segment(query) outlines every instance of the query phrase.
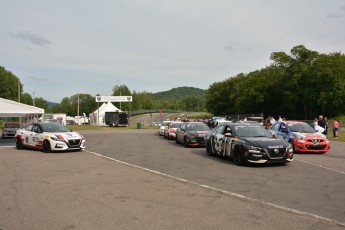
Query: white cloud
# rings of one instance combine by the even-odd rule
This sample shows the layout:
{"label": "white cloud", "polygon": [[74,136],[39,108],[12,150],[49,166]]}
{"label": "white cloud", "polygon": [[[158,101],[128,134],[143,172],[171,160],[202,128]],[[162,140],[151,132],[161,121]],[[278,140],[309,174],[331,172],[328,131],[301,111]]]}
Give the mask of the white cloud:
{"label": "white cloud", "polygon": [[8,2],[0,8],[0,65],[16,74],[24,84],[24,90],[28,92],[34,91],[37,96],[58,102],[64,97],[78,93],[103,94],[110,94],[114,84],[126,84],[131,90],[155,92],[168,90],[180,86],[191,86],[206,89],[214,82],[221,81],[242,72],[247,73],[267,66],[270,62],[269,57],[272,52],[281,51],[289,53],[291,48],[301,44],[312,50],[328,53],[345,50],[345,33],[343,29],[345,8],[343,0],[333,0],[331,4],[322,0],[283,1],[233,0],[218,0],[212,1],[189,0],[163,1],[151,0],[130,0],[126,1],[112,0],[101,0],[96,2],[89,0],[65,0],[50,2],[39,0],[25,1],[13,0]]}

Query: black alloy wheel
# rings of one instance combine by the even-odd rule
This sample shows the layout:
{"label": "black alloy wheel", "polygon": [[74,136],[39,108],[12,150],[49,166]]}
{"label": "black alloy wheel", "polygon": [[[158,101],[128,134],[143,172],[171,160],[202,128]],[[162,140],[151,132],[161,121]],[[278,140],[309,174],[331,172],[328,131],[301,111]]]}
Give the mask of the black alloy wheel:
{"label": "black alloy wheel", "polygon": [[50,153],[51,151],[51,146],[49,141],[47,140],[45,140],[43,144],[43,151],[46,153]]}
{"label": "black alloy wheel", "polygon": [[237,147],[234,151],[234,157],[233,155],[234,161],[234,163],[237,165],[241,165],[241,166],[245,165],[247,161],[245,159],[243,155],[243,152],[238,148]]}
{"label": "black alloy wheel", "polygon": [[214,152],[212,146],[212,139],[209,141],[207,141],[206,146],[207,155],[212,156],[214,156]]}
{"label": "black alloy wheel", "polygon": [[184,142],[183,143],[185,147],[188,147],[188,145],[189,147],[188,142],[186,138],[184,138]]}
{"label": "black alloy wheel", "polygon": [[16,148],[19,149],[23,149],[23,144],[21,139],[19,138],[17,138],[16,141]]}

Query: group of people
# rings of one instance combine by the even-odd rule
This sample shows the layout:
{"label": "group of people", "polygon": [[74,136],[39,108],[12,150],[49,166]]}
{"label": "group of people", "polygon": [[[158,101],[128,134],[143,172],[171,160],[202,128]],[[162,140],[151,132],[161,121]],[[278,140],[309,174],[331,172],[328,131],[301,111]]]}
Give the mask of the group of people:
{"label": "group of people", "polygon": [[276,120],[273,116],[269,115],[266,120],[265,124],[267,129],[269,128],[277,122],[280,122],[285,121],[285,118],[284,118],[280,116],[278,116],[278,120],[276,122]]}
{"label": "group of people", "polygon": [[[314,119],[314,129],[319,132],[327,136],[328,134],[328,121],[327,117],[323,117],[322,115],[319,115],[319,117]],[[338,119],[334,119],[333,124],[333,138],[338,138],[339,122],[339,120]]]}
{"label": "group of people", "polygon": [[[325,135],[326,137],[328,134],[328,121],[327,117],[323,117],[322,115],[319,115],[319,117],[314,119],[314,121],[313,126],[316,131],[321,133]],[[339,120],[338,119],[334,119],[333,124],[333,136],[335,139],[338,138],[339,122]],[[266,120],[266,127],[267,129],[277,122],[273,116],[268,116]],[[286,121],[285,120],[285,118],[283,118],[280,116],[278,116],[278,122]]]}

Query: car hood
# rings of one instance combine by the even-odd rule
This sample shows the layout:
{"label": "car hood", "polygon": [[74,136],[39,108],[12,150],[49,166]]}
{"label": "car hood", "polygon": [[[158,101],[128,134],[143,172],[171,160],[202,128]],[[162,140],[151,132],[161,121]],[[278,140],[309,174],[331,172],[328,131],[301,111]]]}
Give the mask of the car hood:
{"label": "car hood", "polygon": [[206,136],[208,132],[206,131],[189,131],[188,133],[194,136]]}
{"label": "car hood", "polygon": [[83,136],[76,132],[55,132],[57,133],[53,132],[55,133],[44,133],[45,135],[54,136],[60,136],[64,138],[66,140],[83,139]]}
{"label": "car hood", "polygon": [[321,139],[325,138],[325,135],[321,133],[316,132],[314,133],[297,132],[296,132],[291,132],[294,134],[298,137],[304,136],[305,137],[316,139]]}
{"label": "car hood", "polygon": [[285,148],[289,146],[289,142],[288,144],[285,140],[279,138],[269,137],[243,137],[239,139],[245,143],[245,144],[262,148]]}

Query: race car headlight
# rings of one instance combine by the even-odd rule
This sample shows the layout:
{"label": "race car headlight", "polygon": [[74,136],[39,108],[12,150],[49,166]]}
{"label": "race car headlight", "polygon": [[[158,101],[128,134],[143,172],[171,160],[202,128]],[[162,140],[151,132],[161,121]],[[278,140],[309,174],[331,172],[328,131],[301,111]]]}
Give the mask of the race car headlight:
{"label": "race car headlight", "polygon": [[293,149],[291,145],[289,145],[286,150],[287,152],[291,154],[292,152],[293,154]]}
{"label": "race car headlight", "polygon": [[50,136],[51,139],[55,141],[64,141],[63,137],[60,135],[56,135],[58,136]]}
{"label": "race car headlight", "polygon": [[292,133],[290,133],[289,136],[290,139],[292,139],[296,138],[296,135]]}
{"label": "race car headlight", "polygon": [[304,141],[306,137],[305,135],[297,135],[297,138],[302,141]]}
{"label": "race car headlight", "polygon": [[196,138],[196,136],[190,133],[187,133],[187,138],[191,140],[195,140]]}
{"label": "race car headlight", "polygon": [[254,153],[260,153],[262,150],[262,148],[249,145],[243,145],[243,148],[248,151]]}

